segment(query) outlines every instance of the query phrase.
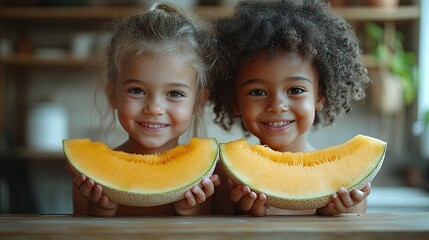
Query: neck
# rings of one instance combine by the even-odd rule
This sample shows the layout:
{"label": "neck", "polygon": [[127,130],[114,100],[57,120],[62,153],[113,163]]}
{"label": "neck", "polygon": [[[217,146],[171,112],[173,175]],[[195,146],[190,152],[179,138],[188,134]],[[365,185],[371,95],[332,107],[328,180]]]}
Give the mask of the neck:
{"label": "neck", "polygon": [[287,145],[281,144],[275,146],[271,146],[268,144],[262,142],[259,144],[266,145],[275,151],[284,152],[308,152],[316,150],[316,148],[310,144],[307,140],[305,136],[300,136],[302,137],[297,138],[288,144]]}

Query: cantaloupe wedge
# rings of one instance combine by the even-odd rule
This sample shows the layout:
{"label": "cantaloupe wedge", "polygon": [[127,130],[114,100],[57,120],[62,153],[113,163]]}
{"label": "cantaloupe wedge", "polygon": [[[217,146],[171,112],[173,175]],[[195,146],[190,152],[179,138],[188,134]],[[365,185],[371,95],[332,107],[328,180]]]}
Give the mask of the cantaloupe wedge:
{"label": "cantaloupe wedge", "polygon": [[260,145],[250,145],[243,139],[227,143],[221,144],[220,148],[222,162],[229,177],[237,184],[243,183],[256,192],[266,194],[268,203],[272,206],[284,209],[295,210],[313,209],[325,206],[328,202],[331,194],[336,193],[341,186],[350,189],[361,189],[374,178],[382,166],[387,144],[379,139],[361,135],[359,135],[340,145],[320,150],[304,153],[299,152],[295,153],[274,151],[267,147]]}
{"label": "cantaloupe wedge", "polygon": [[163,153],[150,155],[131,154],[113,150],[101,142],[93,142],[88,139],[72,139],[63,141],[63,149],[72,170],[75,174],[84,174],[102,186],[104,192],[113,202],[131,206],[146,207],[162,205],[174,202],[184,198],[184,192],[201,183],[202,178],[211,176],[215,168],[218,156],[218,142],[213,138],[199,139],[193,138],[188,145],[178,146]]}

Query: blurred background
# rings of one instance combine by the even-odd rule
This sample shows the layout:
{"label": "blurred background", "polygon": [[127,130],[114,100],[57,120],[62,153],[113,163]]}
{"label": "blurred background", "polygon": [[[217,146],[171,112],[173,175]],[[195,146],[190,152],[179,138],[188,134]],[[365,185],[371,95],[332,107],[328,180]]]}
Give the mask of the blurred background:
{"label": "blurred background", "polygon": [[[67,138],[87,138],[98,139],[99,121],[94,103],[95,71],[90,67],[99,61],[104,46],[111,36],[109,25],[115,18],[130,15],[148,7],[154,0],[0,0],[0,213],[29,213],[52,214],[72,213],[71,177],[64,168],[65,161],[60,140]],[[358,134],[372,135],[389,143],[383,167],[373,182],[373,189],[369,199],[369,212],[416,211],[429,211],[429,65],[429,1],[409,0],[331,0],[332,5],[352,26],[359,37],[365,63],[368,68],[373,84],[367,91],[368,98],[361,104],[356,105],[352,112],[334,126],[317,130],[311,133],[311,142],[319,148],[340,144]],[[210,20],[229,15],[237,1],[218,0],[171,1],[195,11]],[[224,132],[212,122],[213,115],[208,105],[206,117],[209,133],[222,143],[243,137],[239,127],[230,132]],[[106,141],[113,148],[126,138],[118,125],[118,131]],[[256,143],[255,137],[249,137],[249,142]]]}

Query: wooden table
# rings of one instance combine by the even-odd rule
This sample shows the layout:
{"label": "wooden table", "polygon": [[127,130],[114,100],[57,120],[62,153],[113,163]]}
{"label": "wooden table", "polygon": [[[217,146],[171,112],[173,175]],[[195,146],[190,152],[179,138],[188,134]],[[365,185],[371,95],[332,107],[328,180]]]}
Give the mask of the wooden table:
{"label": "wooden table", "polygon": [[98,218],[86,216],[60,215],[0,215],[0,239],[59,239],[63,240],[70,239],[76,240],[81,239],[166,239],[284,239],[400,239],[429,239],[429,212],[423,213],[347,214],[331,217],[307,216],[277,216],[261,217],[235,216],[218,216],[184,217],[175,216],[163,217],[130,217]]}

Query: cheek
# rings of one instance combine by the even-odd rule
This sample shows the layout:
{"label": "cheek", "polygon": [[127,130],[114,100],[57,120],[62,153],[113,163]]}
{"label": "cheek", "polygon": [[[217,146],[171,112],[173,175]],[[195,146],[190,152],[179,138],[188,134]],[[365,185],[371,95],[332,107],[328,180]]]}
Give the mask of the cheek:
{"label": "cheek", "polygon": [[118,114],[119,119],[123,119],[122,120],[131,118],[133,117],[140,112],[143,105],[142,103],[138,103],[133,101],[128,101],[125,99],[118,99],[116,103],[116,107]]}
{"label": "cheek", "polygon": [[239,96],[241,97],[236,97],[237,105],[241,114],[245,114],[253,111],[256,109],[260,108],[261,102],[259,101],[253,101],[247,96]]}
{"label": "cheek", "polygon": [[257,117],[264,111],[264,107],[263,104],[255,102],[251,102],[245,101],[247,102],[242,102],[239,104],[241,117],[243,122],[246,126],[247,128],[251,128],[251,124],[255,122]]}
{"label": "cheek", "polygon": [[187,104],[183,104],[178,106],[174,106],[171,108],[171,112],[174,119],[177,123],[185,123],[189,122],[190,124],[193,115],[197,112],[193,110],[195,109],[195,108],[193,103],[189,103]]}
{"label": "cheek", "polygon": [[302,122],[305,122],[311,125],[312,125],[313,122],[315,117],[315,105],[314,103],[309,101],[305,101],[297,107],[295,109],[295,114],[299,116],[299,118],[303,120]]}

